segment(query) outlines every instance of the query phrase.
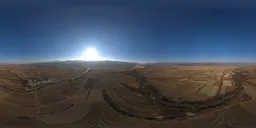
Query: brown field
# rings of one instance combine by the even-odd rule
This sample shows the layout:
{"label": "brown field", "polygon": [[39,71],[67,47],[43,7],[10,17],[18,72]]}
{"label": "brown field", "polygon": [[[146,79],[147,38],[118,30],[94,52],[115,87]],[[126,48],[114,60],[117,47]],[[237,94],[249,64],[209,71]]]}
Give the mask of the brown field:
{"label": "brown field", "polygon": [[120,127],[125,128],[138,127],[163,128],[161,127],[184,128],[256,128],[256,66],[165,66],[153,65],[150,66],[127,63],[111,62],[94,62],[90,64],[83,62],[69,63],[29,64],[30,65],[0,65],[0,128],[4,127],[17,128],[75,128],[98,127]]}

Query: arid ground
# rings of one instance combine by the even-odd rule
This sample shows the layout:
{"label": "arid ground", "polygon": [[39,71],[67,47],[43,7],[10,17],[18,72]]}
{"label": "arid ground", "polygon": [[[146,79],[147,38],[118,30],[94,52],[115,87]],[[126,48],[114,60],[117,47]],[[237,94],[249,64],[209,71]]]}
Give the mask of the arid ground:
{"label": "arid ground", "polygon": [[6,65],[0,65],[0,128],[84,128],[88,127],[127,128],[208,128],[256,128],[256,66],[209,65],[207,66],[200,65],[186,66],[164,65],[151,64],[150,66],[130,63],[106,62],[64,62],[46,64]]}

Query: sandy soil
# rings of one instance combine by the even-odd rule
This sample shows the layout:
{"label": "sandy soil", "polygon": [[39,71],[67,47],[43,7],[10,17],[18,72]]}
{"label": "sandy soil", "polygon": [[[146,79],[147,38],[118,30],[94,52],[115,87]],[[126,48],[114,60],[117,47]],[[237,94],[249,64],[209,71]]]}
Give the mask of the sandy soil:
{"label": "sandy soil", "polygon": [[[58,127],[69,128],[102,127],[121,127],[125,128],[136,127],[157,127],[204,128],[218,127],[222,128],[231,127],[256,127],[256,113],[255,109],[256,101],[256,71],[254,67],[214,66],[152,66],[133,64],[123,64],[108,63],[105,68],[103,63],[99,62],[100,68],[92,65],[87,69],[88,63],[81,66],[62,66],[61,63],[56,66],[49,64],[43,66],[33,65],[1,65],[0,72],[0,127],[24,128],[28,127],[47,128],[54,128]],[[28,86],[28,81],[32,79],[35,81],[35,86]],[[234,75],[226,77],[226,73]]]}

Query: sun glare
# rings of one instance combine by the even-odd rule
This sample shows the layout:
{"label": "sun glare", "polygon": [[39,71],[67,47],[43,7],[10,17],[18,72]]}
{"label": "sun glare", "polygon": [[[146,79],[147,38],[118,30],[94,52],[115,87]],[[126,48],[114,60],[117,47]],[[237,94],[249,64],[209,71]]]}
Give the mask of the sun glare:
{"label": "sun glare", "polygon": [[81,58],[82,60],[91,61],[98,61],[103,59],[103,58],[99,56],[96,49],[94,48],[88,48],[84,53],[82,57]]}

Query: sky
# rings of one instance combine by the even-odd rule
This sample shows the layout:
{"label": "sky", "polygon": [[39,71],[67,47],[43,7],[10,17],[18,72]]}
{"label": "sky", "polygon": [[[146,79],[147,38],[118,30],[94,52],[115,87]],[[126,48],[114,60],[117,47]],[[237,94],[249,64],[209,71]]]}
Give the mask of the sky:
{"label": "sky", "polygon": [[91,1],[87,0],[22,0],[0,0],[0,62],[21,62],[40,61],[63,60],[73,60],[79,58],[89,48],[95,48],[100,56],[106,59],[115,60],[145,62],[176,62],[201,61],[205,62],[222,61],[234,61],[245,62],[256,61],[256,3],[252,0],[242,0],[244,1],[229,0],[225,1],[221,0],[205,0],[201,1],[197,0],[179,0],[175,1],[169,0],[95,0]]}

